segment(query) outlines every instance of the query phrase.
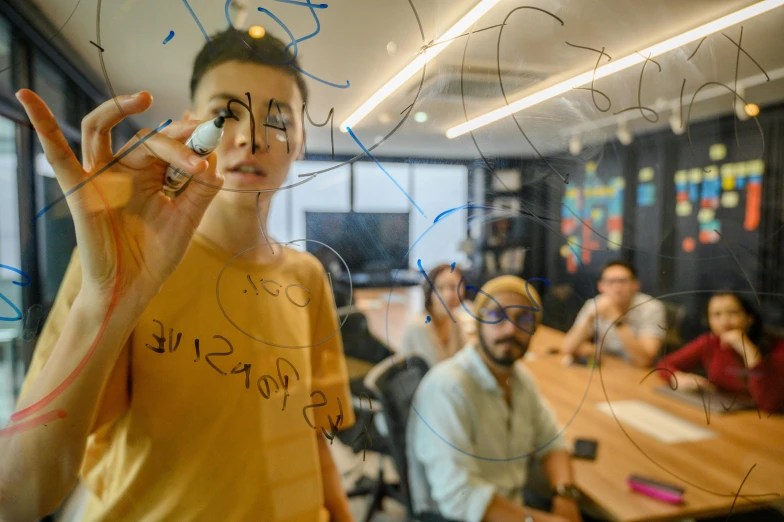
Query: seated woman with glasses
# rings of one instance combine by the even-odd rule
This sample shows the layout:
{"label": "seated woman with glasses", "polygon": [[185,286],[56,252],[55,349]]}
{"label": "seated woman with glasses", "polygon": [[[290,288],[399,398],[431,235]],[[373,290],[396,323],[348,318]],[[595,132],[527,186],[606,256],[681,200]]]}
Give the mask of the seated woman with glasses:
{"label": "seated woman with glasses", "polygon": [[596,298],[587,300],[564,339],[562,350],[568,357],[572,357],[584,341],[595,341],[599,346],[600,354],[608,353],[622,357],[636,366],[649,367],[658,355],[667,332],[666,315],[663,303],[640,291],[640,284],[633,266],[625,260],[614,260],[604,266],[597,287],[600,293]]}
{"label": "seated woman with glasses", "polygon": [[[425,360],[430,367],[452,356],[465,345],[465,339],[460,322],[456,314],[460,306],[460,299],[464,298],[465,281],[460,285],[463,274],[459,267],[446,264],[440,264],[431,270],[423,284],[425,313],[416,316],[409,324],[398,353],[405,355],[416,355]],[[457,295],[460,288],[461,295]]]}
{"label": "seated woman with glasses", "polygon": [[[784,412],[784,342],[763,336],[763,327],[760,314],[747,300],[732,292],[724,291],[712,295],[707,307],[707,319],[710,331],[698,337],[680,349],[664,357],[658,365],[662,377],[670,381],[670,385],[679,389],[694,389],[698,387],[709,390],[716,389],[752,397],[760,409],[769,412]],[[691,373],[702,367],[707,374],[707,378]]]}

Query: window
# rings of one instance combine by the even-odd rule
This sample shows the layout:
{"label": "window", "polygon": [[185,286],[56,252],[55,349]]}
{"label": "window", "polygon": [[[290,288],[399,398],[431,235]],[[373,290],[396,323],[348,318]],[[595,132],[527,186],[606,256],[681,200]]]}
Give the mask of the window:
{"label": "window", "polygon": [[[17,180],[17,156],[15,144],[16,125],[11,121],[0,117],[0,265],[0,293],[20,311],[23,311],[22,296],[22,287],[15,283],[22,283],[26,280],[13,269],[21,269]],[[22,321],[4,320],[0,322],[0,425],[5,425],[14,407],[16,391],[21,382],[24,371],[18,347],[22,329]],[[4,300],[0,305],[0,318],[15,318],[20,314]]]}

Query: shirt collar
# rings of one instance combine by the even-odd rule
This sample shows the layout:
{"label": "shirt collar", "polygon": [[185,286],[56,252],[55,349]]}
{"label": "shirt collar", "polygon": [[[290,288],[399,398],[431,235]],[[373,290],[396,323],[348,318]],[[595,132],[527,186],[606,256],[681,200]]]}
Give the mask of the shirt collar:
{"label": "shirt collar", "polygon": [[[462,352],[461,364],[465,370],[484,390],[496,392],[500,394],[502,390],[495,377],[485,363],[478,351],[480,349],[469,343]],[[513,378],[517,378],[517,368],[512,372]]]}

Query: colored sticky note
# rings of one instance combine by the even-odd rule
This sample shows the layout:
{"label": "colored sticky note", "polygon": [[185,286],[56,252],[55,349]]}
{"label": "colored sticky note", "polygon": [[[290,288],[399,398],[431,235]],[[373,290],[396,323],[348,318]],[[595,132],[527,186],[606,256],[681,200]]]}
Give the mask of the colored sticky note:
{"label": "colored sticky note", "polygon": [[697,218],[700,223],[707,223],[713,221],[715,217],[715,211],[710,208],[703,208],[698,212],[698,216]]}
{"label": "colored sticky note", "polygon": [[639,175],[638,178],[641,183],[646,183],[652,181],[654,177],[654,169],[651,167],[645,167],[639,171]]}
{"label": "colored sticky note", "polygon": [[722,168],[722,190],[727,191],[734,190],[735,186],[735,174],[734,170],[727,170],[726,172]]}
{"label": "colored sticky note", "polygon": [[695,168],[688,171],[689,181],[693,184],[698,184],[702,181],[703,173],[701,168]]}
{"label": "colored sticky note", "polygon": [[745,171],[748,176],[757,175],[762,175],[764,172],[764,164],[763,160],[753,160],[746,162],[745,167]]}
{"label": "colored sticky note", "polygon": [[679,201],[676,205],[676,215],[683,217],[691,215],[692,211],[692,204],[688,201]]}
{"label": "colored sticky note", "polygon": [[739,201],[739,196],[738,192],[734,191],[729,191],[723,193],[721,197],[721,205],[726,208],[737,208]]}
{"label": "colored sticky note", "polygon": [[618,250],[622,247],[623,235],[621,231],[614,231],[608,233],[608,248],[611,250]]}
{"label": "colored sticky note", "polygon": [[676,184],[683,184],[687,183],[688,179],[688,174],[686,170],[679,170],[675,172],[674,176],[674,180]]}
{"label": "colored sticky note", "polygon": [[591,216],[592,218],[595,223],[601,223],[603,219],[604,211],[600,208],[594,208],[591,212]]}
{"label": "colored sticky note", "polygon": [[637,204],[641,207],[645,207],[652,206],[655,201],[655,185],[652,183],[646,183],[638,186],[638,194],[637,192],[638,199]]}
{"label": "colored sticky note", "polygon": [[721,143],[717,143],[710,146],[709,151],[709,156],[712,161],[719,161],[725,158],[727,154],[727,149],[725,145]]}

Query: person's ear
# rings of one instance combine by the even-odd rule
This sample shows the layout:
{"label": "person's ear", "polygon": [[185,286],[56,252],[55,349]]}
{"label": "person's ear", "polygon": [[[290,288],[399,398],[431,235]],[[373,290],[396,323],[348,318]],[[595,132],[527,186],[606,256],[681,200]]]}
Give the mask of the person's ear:
{"label": "person's ear", "polygon": [[639,280],[638,279],[634,279],[634,283],[633,286],[635,293],[638,293],[641,289],[641,284]]}

